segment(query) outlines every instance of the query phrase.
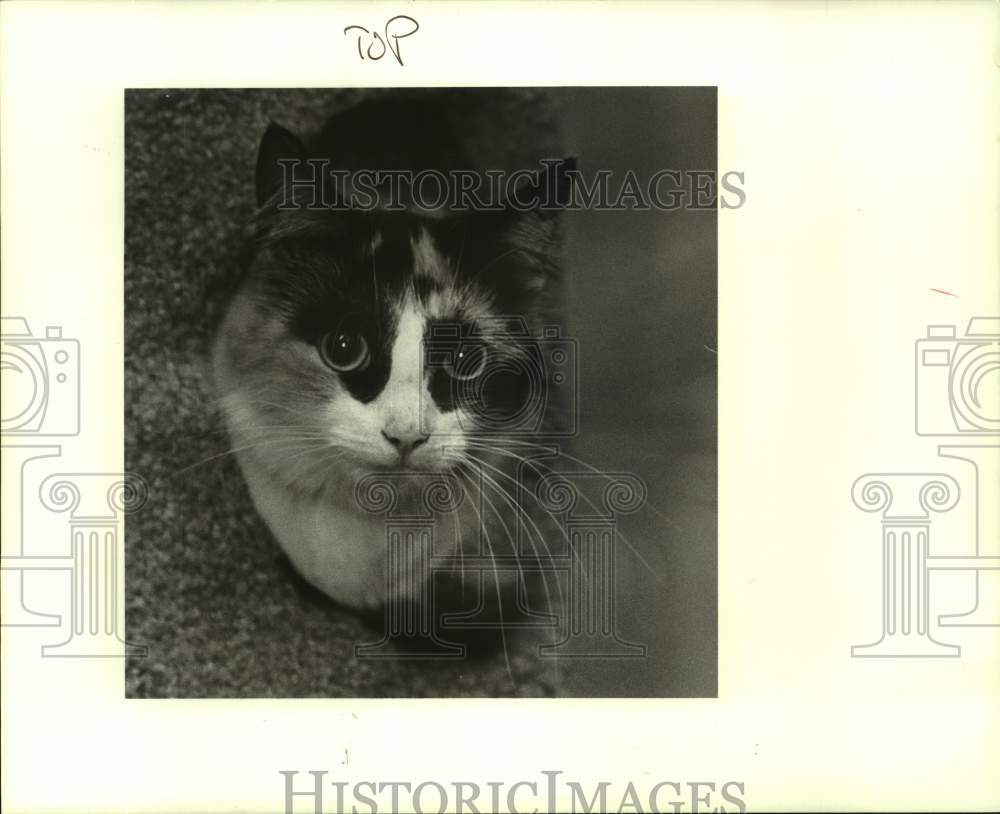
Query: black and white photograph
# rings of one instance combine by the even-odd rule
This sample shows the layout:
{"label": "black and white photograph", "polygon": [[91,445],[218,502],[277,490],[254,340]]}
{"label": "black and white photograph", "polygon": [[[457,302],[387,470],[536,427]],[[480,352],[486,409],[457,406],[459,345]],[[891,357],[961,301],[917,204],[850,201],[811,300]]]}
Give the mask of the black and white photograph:
{"label": "black and white photograph", "polygon": [[304,0],[212,2],[0,1],[0,687],[3,814],[286,814],[839,811],[1000,811],[1000,503],[1000,140],[995,0],[855,0],[849,3],[671,0],[660,3]]}
{"label": "black and white photograph", "polygon": [[251,90],[196,89],[125,91],[125,465],[147,483],[149,499],[125,524],[126,640],[149,651],[126,660],[127,697],[616,697],[715,697],[717,686],[716,507],[716,223],[720,197],[735,208],[744,195],[738,178],[717,178],[716,93],[714,87],[468,88]]}

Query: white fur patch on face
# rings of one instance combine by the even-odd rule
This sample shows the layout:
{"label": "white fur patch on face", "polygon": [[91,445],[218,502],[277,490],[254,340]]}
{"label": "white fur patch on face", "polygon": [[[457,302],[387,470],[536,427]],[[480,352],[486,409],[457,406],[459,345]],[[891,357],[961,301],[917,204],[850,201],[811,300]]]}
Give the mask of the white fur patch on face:
{"label": "white fur patch on face", "polygon": [[[429,374],[424,364],[424,334],[429,316],[412,295],[408,295],[397,310],[396,337],[392,345],[390,375],[382,392],[371,403],[363,404],[350,397],[339,397],[331,406],[330,422],[341,429],[338,435],[342,438],[348,427],[352,440],[350,445],[357,455],[377,467],[428,470],[444,470],[452,463],[456,452],[464,448],[463,423],[471,419],[459,410],[442,413],[429,393]],[[412,446],[414,441],[421,441],[404,457],[388,438],[398,439],[405,446]]]}
{"label": "white fur patch on face", "polygon": [[451,276],[447,261],[440,253],[430,235],[426,229],[421,229],[420,234],[415,238],[411,238],[411,247],[414,259],[414,277],[425,278],[442,284],[448,281]]}
{"label": "white fur patch on face", "polygon": [[407,296],[398,313],[396,336],[391,352],[391,365],[389,379],[383,391],[374,402],[382,414],[387,434],[398,437],[416,435],[420,430],[420,403],[424,386],[422,374],[423,370],[422,360],[423,338],[426,322],[426,315],[414,302],[412,296]]}

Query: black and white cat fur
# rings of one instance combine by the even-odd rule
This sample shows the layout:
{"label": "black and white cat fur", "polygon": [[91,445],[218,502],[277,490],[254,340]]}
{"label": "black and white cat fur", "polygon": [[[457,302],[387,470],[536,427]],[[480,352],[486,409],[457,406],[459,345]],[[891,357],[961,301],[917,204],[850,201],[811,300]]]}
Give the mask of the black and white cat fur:
{"label": "black and white cat fur", "polygon": [[[426,211],[411,207],[403,211],[338,211],[277,208],[284,195],[280,159],[327,158],[336,169],[418,169],[462,165],[460,150],[441,160],[442,142],[455,146],[455,132],[430,101],[369,101],[335,117],[308,143],[272,123],[260,144],[256,178],[258,210],[249,229],[241,283],[227,309],[214,348],[214,374],[228,430],[255,506],[298,571],[317,588],[342,604],[364,610],[376,609],[404,588],[387,580],[384,518],[364,512],[354,493],[359,479],[373,472],[458,472],[471,462],[484,462],[496,486],[486,498],[496,505],[518,458],[505,452],[503,435],[492,425],[487,436],[477,434],[477,419],[490,405],[464,403],[453,384],[457,371],[427,368],[423,363],[425,341],[433,324],[443,322],[473,327],[485,334],[485,346],[473,363],[484,374],[523,351],[489,329],[493,317],[517,315],[535,331],[550,315],[560,287],[559,213],[537,207],[530,211]],[[453,515],[442,515],[435,537],[459,552],[490,520],[471,498]],[[499,375],[479,398],[505,402],[525,398],[524,381]],[[509,555],[509,542],[495,529],[492,548]],[[404,480],[404,501],[419,499],[417,482],[408,496]]]}

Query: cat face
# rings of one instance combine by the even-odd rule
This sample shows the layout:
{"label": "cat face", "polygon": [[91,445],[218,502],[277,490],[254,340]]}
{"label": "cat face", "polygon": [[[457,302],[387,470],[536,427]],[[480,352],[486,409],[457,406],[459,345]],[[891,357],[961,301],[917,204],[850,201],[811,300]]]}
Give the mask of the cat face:
{"label": "cat face", "polygon": [[248,249],[244,282],[229,307],[216,345],[215,368],[227,422],[236,445],[288,485],[312,492],[334,482],[351,481],[373,471],[444,471],[457,464],[477,436],[503,436],[505,417],[521,416],[539,394],[532,391],[533,344],[525,333],[538,324],[557,272],[555,218],[550,212],[461,212],[441,217],[412,212],[279,210],[272,198],[261,208]]}

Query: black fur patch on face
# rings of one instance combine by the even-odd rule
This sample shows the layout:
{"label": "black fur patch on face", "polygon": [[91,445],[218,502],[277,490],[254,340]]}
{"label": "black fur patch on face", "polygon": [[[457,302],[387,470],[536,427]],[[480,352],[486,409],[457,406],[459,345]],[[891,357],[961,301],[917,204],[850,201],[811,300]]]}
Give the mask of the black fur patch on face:
{"label": "black fur patch on face", "polygon": [[[343,221],[338,229],[324,228],[321,221],[300,222],[294,232],[288,223],[282,224],[281,239],[261,252],[254,263],[268,303],[284,312],[291,335],[317,348],[325,335],[348,326],[361,334],[369,349],[369,363],[361,369],[337,373],[350,395],[364,403],[374,400],[387,384],[391,370],[391,350],[395,339],[398,307],[411,284],[413,264],[411,238],[420,225],[411,218],[373,213],[329,213],[326,217]],[[296,218],[296,212],[278,213],[278,218]]]}
{"label": "black fur patch on face", "polygon": [[[543,369],[537,342],[529,334],[514,336],[507,332],[493,333],[487,326],[465,321],[438,321],[429,324],[425,330],[424,341],[429,370],[428,387],[430,395],[443,413],[461,407],[486,429],[511,429],[523,421],[529,402],[538,391]],[[466,379],[452,375],[449,360],[454,360],[460,351],[485,354],[485,364],[480,375]]]}
{"label": "black fur patch on face", "polygon": [[[557,274],[553,251],[554,222],[549,214],[504,212],[456,213],[446,218],[425,217],[408,212],[284,210],[268,205],[257,214],[255,239],[248,254],[248,264],[266,303],[284,314],[290,335],[317,348],[325,336],[347,323],[358,330],[369,348],[368,364],[354,371],[336,373],[349,393],[364,404],[376,399],[390,378],[398,308],[409,293],[424,305],[446,288],[455,287],[497,315],[523,315],[533,327],[542,293]],[[471,387],[445,380],[434,370],[429,381],[431,396],[444,412],[462,404],[485,416],[513,412],[526,397],[526,373],[506,368],[491,371],[472,396],[464,395]],[[415,257],[414,246],[428,240],[433,248],[432,269],[427,269],[428,257]],[[455,305],[452,313],[435,313],[435,319],[460,320],[471,318]],[[423,263],[422,274],[414,266]]]}

